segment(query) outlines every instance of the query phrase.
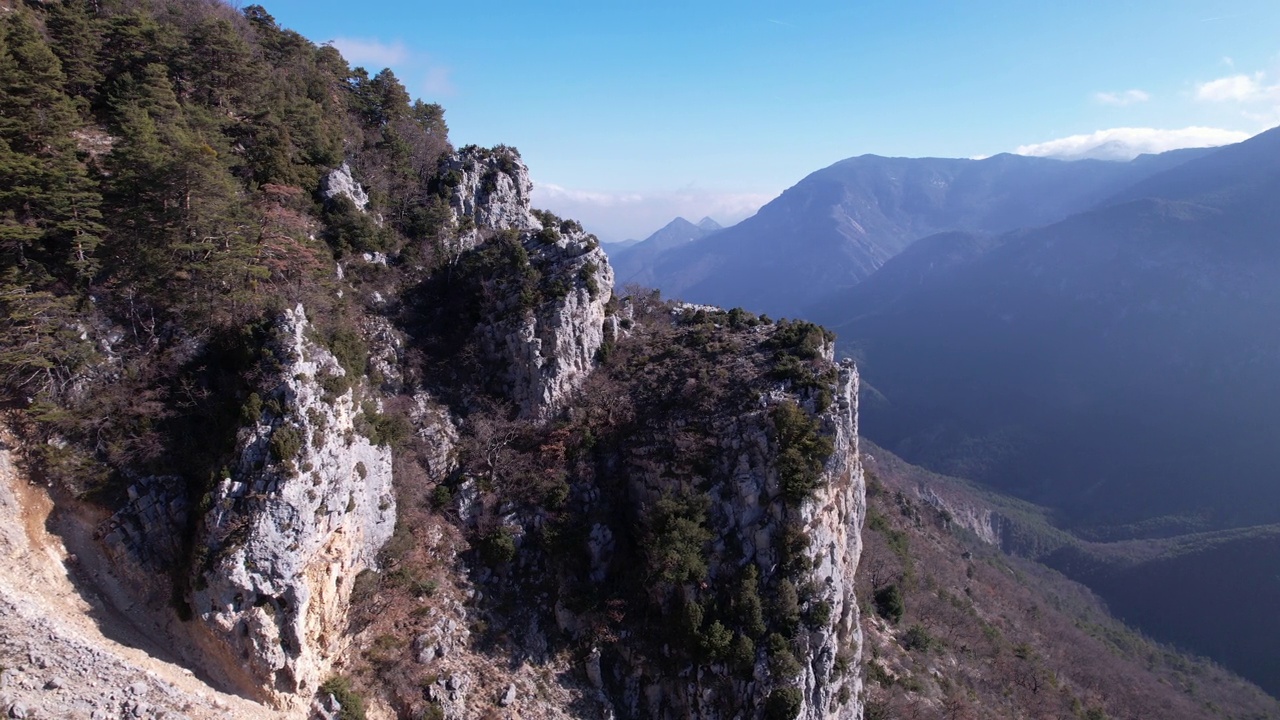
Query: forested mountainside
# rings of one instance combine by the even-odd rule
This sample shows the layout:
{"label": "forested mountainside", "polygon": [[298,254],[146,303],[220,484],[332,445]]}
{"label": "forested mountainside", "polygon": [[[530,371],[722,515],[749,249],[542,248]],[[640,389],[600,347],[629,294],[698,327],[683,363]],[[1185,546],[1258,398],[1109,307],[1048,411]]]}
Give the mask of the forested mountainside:
{"label": "forested mountainside", "polygon": [[[1280,703],[1255,686],[1202,658],[1193,658],[1155,642],[1114,620],[1096,594],[1045,566],[1002,551],[1033,557],[1064,547],[1078,548],[1089,557],[1105,549],[1076,542],[1047,522],[1045,510],[909,464],[868,441],[862,446],[867,476],[868,512],[858,591],[869,610],[863,617],[867,646],[867,718],[1009,718],[1034,717],[1133,718],[1271,718],[1280,713]],[[1190,628],[1206,627],[1203,620],[1180,619]],[[1223,586],[1197,583],[1210,596]],[[1242,639],[1223,634],[1223,643]]]}
{"label": "forested mountainside", "polygon": [[[292,717],[708,717],[829,718],[861,716],[860,617],[854,589],[864,502],[856,429],[857,371],[833,360],[833,337],[812,323],[772,323],[747,313],[691,309],[652,297],[614,298],[610,261],[580,224],[529,207],[529,173],[514,148],[452,148],[440,106],[414,102],[390,70],[371,75],[277,24],[261,5],[238,10],[211,0],[0,3],[0,376],[4,389],[4,517],[23,517],[24,477],[39,481],[53,499],[44,530],[13,558],[57,557],[97,622],[98,646],[75,640],[62,600],[43,602],[0,577],[2,700],[8,714],[266,716],[272,707]],[[97,688],[130,671],[107,647],[118,636],[180,661],[214,686],[263,704],[259,713],[175,685],[140,679],[122,688]],[[94,657],[102,671],[79,671]]]}

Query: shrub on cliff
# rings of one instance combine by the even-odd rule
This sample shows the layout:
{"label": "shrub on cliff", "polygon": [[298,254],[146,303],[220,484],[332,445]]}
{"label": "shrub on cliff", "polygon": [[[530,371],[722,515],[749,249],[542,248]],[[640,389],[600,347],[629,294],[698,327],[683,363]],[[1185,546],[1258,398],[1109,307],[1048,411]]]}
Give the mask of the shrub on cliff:
{"label": "shrub on cliff", "polygon": [[901,620],[905,612],[905,599],[901,589],[897,584],[891,584],[875,591],[874,598],[875,609],[880,616],[895,623]]}
{"label": "shrub on cliff", "polygon": [[803,701],[803,695],[798,688],[791,687],[775,688],[767,698],[764,715],[767,720],[793,720],[799,716]]}
{"label": "shrub on cliff", "polygon": [[797,503],[805,499],[819,485],[824,464],[834,449],[831,439],[821,434],[820,424],[794,402],[786,401],[775,406],[771,412],[775,434],[774,438],[779,450],[776,463],[782,493],[789,502]]}
{"label": "shrub on cliff", "polygon": [[365,720],[366,714],[363,698],[353,689],[350,679],[342,676],[334,676],[321,685],[320,693],[331,695],[340,707],[338,720]]}

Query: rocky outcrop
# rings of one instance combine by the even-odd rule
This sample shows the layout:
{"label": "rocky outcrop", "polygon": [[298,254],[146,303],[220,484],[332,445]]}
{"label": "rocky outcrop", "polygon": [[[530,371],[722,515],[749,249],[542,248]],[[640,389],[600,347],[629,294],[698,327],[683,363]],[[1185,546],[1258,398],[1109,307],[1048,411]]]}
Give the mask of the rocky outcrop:
{"label": "rocky outcrop", "polygon": [[[728,595],[737,599],[744,566],[754,565],[761,593],[777,593],[782,586],[800,589],[800,620],[791,629],[772,628],[758,639],[753,670],[744,677],[739,660],[710,662],[693,650],[694,662],[677,661],[688,649],[674,651],[670,646],[650,647],[626,625],[616,631],[621,639],[592,654],[585,671],[621,717],[678,717],[701,718],[757,717],[764,707],[790,702],[804,720],[862,717],[861,633],[854,579],[862,549],[861,530],[866,511],[865,485],[858,447],[857,418],[858,372],[852,363],[833,364],[828,343],[819,361],[822,373],[833,380],[821,390],[794,391],[787,383],[773,384],[746,412],[727,412],[697,431],[688,418],[666,418],[658,422],[678,434],[692,432],[713,440],[703,455],[710,464],[691,481],[706,486],[706,524],[712,539],[703,556],[708,564],[706,587],[732,588],[727,595],[704,594],[689,588],[679,591],[685,602],[697,597],[704,608],[713,608]],[[626,450],[629,480],[626,500],[588,493],[586,516],[604,517],[604,504],[623,502],[640,514],[687,491],[688,485],[676,476],[689,470],[669,467],[663,458],[672,450],[660,434],[656,444],[637,443]],[[808,495],[800,500],[788,496],[783,486],[776,408],[799,403],[801,415],[817,420],[816,432],[830,441],[831,449]],[[618,583],[619,562],[620,543],[636,541],[619,535],[619,528],[599,522],[583,530],[590,583]],[[565,606],[556,606],[556,621],[571,636],[584,632],[580,619]],[[797,663],[778,662],[766,636],[774,632]],[[665,634],[687,622],[677,604],[667,628],[650,630]],[[772,331],[761,328],[756,337],[767,337]],[[797,538],[807,539],[798,550]]]}
{"label": "rocky outcrop", "polygon": [[352,382],[344,382],[344,371],[331,352],[308,339],[304,309],[300,306],[281,317],[275,351],[281,363],[279,386],[267,397],[258,420],[240,433],[237,465],[215,487],[196,542],[199,553],[190,603],[204,636],[206,650],[242,667],[244,684],[257,688],[266,698],[285,703],[313,691],[328,675],[330,663],[344,643],[349,594],[357,573],[374,563],[377,551],[393,533],[395,515],[390,449],[373,445],[356,431],[358,407]]}
{"label": "rocky outcrop", "polygon": [[983,507],[975,503],[967,503],[939,492],[936,488],[920,482],[916,487],[917,496],[928,505],[946,514],[954,524],[971,532],[983,542],[1007,550],[1004,546],[1005,532],[1008,522],[1005,517],[988,507]]}
{"label": "rocky outcrop", "polygon": [[543,228],[540,221],[532,214],[530,200],[533,186],[527,168],[514,148],[499,146],[491,149],[468,145],[442,164],[444,181],[449,190],[448,201],[456,224],[463,229],[459,236],[457,251],[469,249],[482,241],[485,230],[537,231]]}
{"label": "rocky outcrop", "polygon": [[606,311],[613,287],[613,275],[605,254],[594,238],[579,231],[561,234],[558,240],[548,243],[534,236],[525,243],[532,264],[565,290],[562,297],[553,297],[516,320],[497,324],[488,329],[490,345],[497,346],[507,364],[511,396],[525,418],[546,420],[586,378],[596,363],[596,354],[606,342]]}
{"label": "rocky outcrop", "polygon": [[855,577],[862,550],[861,531],[866,514],[865,484],[858,445],[858,371],[850,360],[840,364],[837,399],[822,417],[824,432],[831,437],[835,448],[824,469],[822,481],[813,498],[801,507],[801,516],[809,537],[813,563],[810,579],[821,589],[822,601],[830,604],[832,623],[807,634],[803,672],[800,683],[805,699],[801,718],[861,718],[863,713],[860,659],[863,638],[855,589]]}
{"label": "rocky outcrop", "polygon": [[368,194],[354,178],[348,164],[344,162],[341,166],[329,172],[322,181],[322,194],[325,199],[331,201],[341,197],[348,200],[359,210],[363,212],[367,209],[369,202]]}
{"label": "rocky outcrop", "polygon": [[524,297],[496,298],[499,314],[479,330],[479,339],[487,355],[505,367],[509,395],[525,418],[545,421],[580,384],[595,364],[596,354],[606,342],[606,318],[614,281],[613,271],[599,242],[574,221],[562,221],[544,213],[541,220],[530,207],[531,180],[517,150],[501,146],[490,150],[471,146],[444,162],[445,183],[450,189],[449,203],[458,227],[456,252],[465,252],[490,241],[497,233],[515,233],[529,264],[538,274],[541,296],[531,306]]}

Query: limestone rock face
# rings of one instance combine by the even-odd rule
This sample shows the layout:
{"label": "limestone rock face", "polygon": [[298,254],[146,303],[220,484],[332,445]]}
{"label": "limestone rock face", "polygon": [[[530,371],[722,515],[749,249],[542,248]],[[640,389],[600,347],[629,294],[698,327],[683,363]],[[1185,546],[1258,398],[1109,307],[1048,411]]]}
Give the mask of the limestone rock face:
{"label": "limestone rock face", "polygon": [[[614,276],[607,257],[596,238],[571,221],[561,222],[559,226],[545,228],[530,206],[531,183],[526,167],[515,149],[500,146],[493,149],[466,147],[444,164],[447,184],[451,187],[450,206],[460,229],[455,252],[470,250],[490,240],[497,232],[514,232],[545,287],[557,288],[534,307],[511,312],[479,329],[487,354],[507,367],[508,392],[525,419],[543,420],[550,416],[569,393],[576,389],[594,366],[597,351],[606,341],[606,309],[612,296]],[[503,298],[507,309],[520,303],[520,298]]]}
{"label": "limestone rock face", "polygon": [[[814,720],[821,718],[862,718],[862,674],[857,670],[863,640],[855,588],[855,577],[862,549],[861,531],[866,515],[865,483],[858,445],[858,371],[851,361],[840,364],[837,399],[822,417],[824,430],[830,433],[835,448],[824,469],[823,482],[812,499],[801,507],[801,516],[810,538],[810,548],[814,565],[810,576],[831,608],[831,624],[807,634],[800,686],[806,701],[799,717]],[[851,669],[838,678],[837,666],[841,653]],[[843,689],[851,699],[844,707],[837,703]]]}
{"label": "limestone rock face", "polygon": [[196,563],[191,606],[204,635],[204,648],[243,668],[245,685],[258,688],[266,699],[284,703],[312,692],[327,676],[345,634],[349,595],[356,574],[375,563],[376,553],[393,532],[395,519],[390,449],[375,446],[354,430],[358,409],[351,389],[327,396],[323,384],[345,373],[331,352],[306,338],[307,319],[300,305],[280,318],[276,353],[282,364],[280,385],[270,394],[258,422],[242,430],[238,442],[238,463],[215,488],[196,543],[208,553]]}
{"label": "limestone rock face", "polygon": [[[99,528],[97,534],[121,572],[137,572],[140,580],[169,572],[171,568],[186,560],[181,536],[187,526],[189,509],[186,497],[181,491],[184,483],[180,477],[144,477],[128,488],[128,501]],[[147,583],[139,582],[139,588],[146,587]]]}
{"label": "limestone rock face", "polygon": [[532,184],[526,167],[515,149],[502,146],[491,149],[468,146],[444,162],[445,177],[451,188],[449,202],[455,221],[471,224],[471,229],[461,235],[461,251],[480,243],[484,230],[503,230],[536,231],[543,227],[531,211],[530,203]]}
{"label": "limestone rock face", "polygon": [[563,297],[550,299],[516,321],[500,323],[489,329],[489,341],[507,361],[511,395],[525,417],[542,421],[553,414],[568,394],[580,386],[595,365],[596,353],[606,341],[606,309],[612,292],[613,272],[603,251],[593,239],[580,231],[563,234],[556,243],[546,243],[534,236],[525,242],[532,263],[541,268],[542,273],[558,279],[567,289]]}
{"label": "limestone rock face", "polygon": [[[729,560],[729,566],[711,567],[712,585],[735,573],[739,563],[755,564],[763,588],[785,577],[786,534],[797,529],[808,539],[806,568],[791,580],[795,587],[809,587],[808,607],[811,618],[797,632],[791,645],[799,668],[794,676],[778,676],[761,654],[751,678],[727,677],[714,666],[692,665],[678,674],[618,645],[593,660],[587,675],[600,677],[618,717],[682,717],[712,719],[739,717],[743,709],[763,709],[775,688],[793,687],[801,692],[799,719],[860,719],[863,715],[860,657],[863,642],[854,580],[862,549],[861,531],[866,514],[865,481],[858,448],[858,371],[850,360],[837,365],[831,359],[832,346],[828,343],[823,352],[835,377],[832,403],[818,412],[816,396],[778,387],[762,396],[756,410],[720,418],[711,430],[718,446],[726,451],[715,476],[722,478],[705,490],[709,500],[707,519],[715,537],[711,555]],[[831,441],[833,449],[810,496],[796,504],[782,500],[776,443],[771,440],[773,406],[796,401],[819,421],[821,433]],[[652,469],[629,488],[631,504],[647,506],[676,491],[661,463],[652,463]],[[590,529],[584,549],[591,560],[591,581],[601,581],[615,548],[610,528],[597,524]],[[581,632],[576,616],[557,607],[557,624],[570,635]],[[661,454],[654,450],[640,450],[641,459]]]}
{"label": "limestone rock face", "polygon": [[328,201],[341,197],[348,199],[361,211],[366,211],[369,201],[368,194],[353,177],[349,165],[344,162],[341,166],[331,171],[324,179],[322,185],[322,194]]}

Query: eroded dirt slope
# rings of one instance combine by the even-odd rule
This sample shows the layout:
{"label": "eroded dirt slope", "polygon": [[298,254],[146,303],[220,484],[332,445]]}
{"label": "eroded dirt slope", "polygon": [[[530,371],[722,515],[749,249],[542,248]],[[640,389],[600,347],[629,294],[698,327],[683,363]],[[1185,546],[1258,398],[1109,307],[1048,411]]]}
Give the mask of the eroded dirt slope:
{"label": "eroded dirt slope", "polygon": [[[6,428],[0,427],[0,715],[19,718],[276,718],[280,715],[258,704],[215,690],[182,666],[164,658],[138,627],[146,625],[111,607],[102,595],[118,595],[111,576],[89,551],[72,557],[61,539],[47,531],[53,504],[43,488],[30,484],[14,452],[15,440]],[[79,535],[71,541],[78,549],[90,542],[91,518],[62,518],[59,528]]]}

